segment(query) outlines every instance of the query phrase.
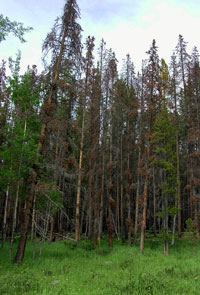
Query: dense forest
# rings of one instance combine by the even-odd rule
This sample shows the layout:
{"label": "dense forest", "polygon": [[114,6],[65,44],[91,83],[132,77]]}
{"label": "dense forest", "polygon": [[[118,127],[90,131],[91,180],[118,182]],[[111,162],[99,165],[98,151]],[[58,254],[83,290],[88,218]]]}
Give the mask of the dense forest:
{"label": "dense forest", "polygon": [[[24,74],[20,74],[20,52],[15,60],[9,58],[10,77],[6,72],[6,61],[2,61],[0,68],[0,211],[1,248],[9,240],[11,256],[15,238],[19,242],[14,262],[20,264],[23,260],[27,237],[33,241],[39,237],[41,241],[60,239],[70,239],[76,243],[83,238],[93,239],[94,245],[101,249],[101,237],[107,235],[110,248],[114,237],[131,244],[140,241],[140,251],[144,252],[146,231],[150,231],[153,235],[161,235],[164,242],[164,254],[168,253],[169,242],[174,244],[176,235],[180,238],[184,229],[193,230],[198,237],[200,233],[200,69],[198,50],[195,46],[191,54],[187,53],[187,43],[181,35],[177,36],[177,45],[174,50],[169,64],[158,56],[158,48],[154,39],[147,53],[140,72],[135,73],[134,64],[129,54],[124,58],[122,69],[118,73],[118,61],[112,49],[107,49],[104,39],[98,46],[98,58],[94,58],[96,50],[94,37],[90,36],[83,42],[81,38],[82,29],[79,24],[80,12],[76,0],[66,0],[62,17],[58,18],[43,43],[43,52],[44,72],[38,73],[36,65],[29,67]],[[10,31],[23,41],[23,34],[32,29],[0,16],[0,43]]]}

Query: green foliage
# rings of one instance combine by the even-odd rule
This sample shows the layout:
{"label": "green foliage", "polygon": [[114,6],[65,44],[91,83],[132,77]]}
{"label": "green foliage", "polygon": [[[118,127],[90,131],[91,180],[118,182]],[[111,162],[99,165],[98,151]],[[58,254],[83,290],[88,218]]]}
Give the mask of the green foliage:
{"label": "green foliage", "polygon": [[3,163],[0,168],[0,182],[1,186],[5,191],[9,183],[15,184],[22,179],[27,179],[29,172],[36,162],[37,156],[37,151],[40,127],[40,123],[37,111],[40,99],[40,86],[37,82],[36,77],[34,79],[34,74],[33,70],[29,70],[22,76],[19,75],[20,65],[20,54],[19,52],[15,61],[10,58],[10,67],[12,74],[12,76],[8,78],[7,91],[9,94],[9,104],[10,104],[7,122],[2,130],[6,139],[0,148],[0,158],[2,159]]}
{"label": "green foliage", "polygon": [[168,206],[167,211],[169,215],[173,216],[177,215],[178,211],[179,211],[177,207],[176,206],[172,206],[170,207],[169,208]]}
{"label": "green foliage", "polygon": [[166,100],[167,99],[163,98],[161,110],[155,121],[153,128],[153,133],[151,143],[153,146],[153,150],[154,156],[151,165],[153,165],[162,171],[162,175],[160,183],[158,184],[162,192],[162,196],[171,196],[171,200],[175,200],[177,182],[176,184],[177,173],[176,169],[177,165],[176,160],[177,162],[176,149],[176,128],[167,108]]}
{"label": "green foliage", "polygon": [[156,212],[155,215],[157,217],[163,218],[163,214],[160,210],[159,212]]}
{"label": "green foliage", "polygon": [[[200,260],[199,242],[195,240],[176,240],[175,247],[171,248],[168,256],[163,256],[162,246],[163,242],[159,238],[147,239],[145,250],[143,255],[140,254],[137,246],[128,247],[115,240],[113,250],[104,255],[99,255],[98,249],[90,251],[84,246],[89,244],[93,241],[80,241],[75,249],[71,248],[71,241],[50,243],[45,242],[43,248],[43,253],[40,259],[37,256],[39,249],[39,243],[36,244],[36,253],[35,260],[32,259],[32,254],[33,246],[28,242],[26,255],[23,264],[19,266],[14,265],[8,260],[7,255],[9,244],[6,244],[4,249],[0,251],[0,294],[11,295],[32,294],[43,295],[63,294],[74,295],[137,295],[154,294],[152,295],[171,294],[194,295],[198,294],[200,286],[200,275],[199,258]],[[108,244],[106,239],[102,239],[102,251],[108,250]]]}
{"label": "green foliage", "polygon": [[161,231],[159,232],[158,237],[159,237],[166,241],[167,239],[168,241],[172,238],[172,234],[168,232],[166,227],[162,227]]}
{"label": "green foliage", "polygon": [[[176,215],[178,212],[178,208],[175,206],[169,206],[171,207],[167,207],[166,210],[169,215],[172,216]],[[155,216],[158,217],[163,218],[163,212],[161,211],[159,211],[155,213]]]}
{"label": "green foliage", "polygon": [[24,40],[24,34],[27,32],[29,32],[34,28],[30,27],[24,27],[22,22],[10,21],[11,20],[7,17],[4,17],[1,13],[0,16],[0,42],[4,41],[9,33],[11,33],[16,37],[22,42],[26,42],[25,38]]}
{"label": "green foliage", "polygon": [[1,294],[25,294],[29,294],[30,290],[33,292],[37,292],[40,290],[39,287],[39,283],[34,273],[32,272],[28,272],[25,270],[20,272],[15,274],[15,275],[9,283],[5,280],[2,281],[2,284],[0,290]]}
{"label": "green foliage", "polygon": [[196,229],[195,231],[195,226],[193,220],[190,218],[189,218],[185,221],[186,227],[186,231],[195,233]]}

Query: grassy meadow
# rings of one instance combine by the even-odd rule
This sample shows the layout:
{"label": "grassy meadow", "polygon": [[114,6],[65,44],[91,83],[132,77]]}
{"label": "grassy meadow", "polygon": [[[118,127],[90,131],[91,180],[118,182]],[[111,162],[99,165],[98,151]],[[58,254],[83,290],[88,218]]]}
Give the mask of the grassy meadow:
{"label": "grassy meadow", "polygon": [[120,295],[143,294],[168,294],[173,295],[178,294],[185,295],[200,294],[200,241],[190,238],[176,239],[174,247],[170,246],[168,256],[163,256],[162,240],[158,239],[148,238],[145,244],[145,251],[143,255],[139,251],[139,245],[127,246],[129,245],[122,245],[119,241],[114,240],[112,251],[108,247],[108,243],[106,239],[102,239],[102,252],[100,256],[98,250],[93,247],[92,241],[85,240],[80,242],[76,248],[73,242],[67,241],[59,241],[52,243],[44,243],[41,257],[38,258],[40,242],[36,243],[35,248],[35,257],[33,261],[33,252],[34,246],[29,241],[27,246],[24,261],[22,265],[13,265],[8,255],[9,244],[6,244],[4,249],[0,251],[0,294],[5,295],[23,294],[52,295],[60,294],[65,295]]}

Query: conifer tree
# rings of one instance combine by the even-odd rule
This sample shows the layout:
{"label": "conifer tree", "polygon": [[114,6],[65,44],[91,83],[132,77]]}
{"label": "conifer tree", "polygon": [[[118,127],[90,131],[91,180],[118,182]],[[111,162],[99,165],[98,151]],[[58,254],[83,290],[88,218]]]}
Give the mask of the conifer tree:
{"label": "conifer tree", "polygon": [[153,125],[155,121],[156,115],[159,110],[161,105],[159,96],[157,95],[158,91],[160,70],[159,57],[157,52],[158,48],[157,48],[155,40],[153,40],[152,45],[147,53],[149,57],[145,69],[144,68],[145,74],[145,89],[144,100],[146,104],[146,110],[147,114],[146,118],[147,122],[146,131],[143,130],[142,132],[145,132],[144,139],[145,137],[144,146],[145,144],[144,153],[144,175],[145,181],[144,179],[143,200],[143,207],[141,229],[140,249],[142,253],[144,250],[144,244],[146,227],[147,211],[147,204],[149,183],[150,171],[150,164],[151,150],[150,143],[152,132]]}
{"label": "conifer tree", "polygon": [[[82,100],[81,102],[82,106],[82,119],[81,134],[80,151],[79,162],[78,183],[77,189],[76,206],[76,217],[75,234],[75,238],[77,242],[79,239],[79,220],[81,189],[81,179],[82,175],[81,170],[82,170],[83,150],[84,139],[85,127],[85,122],[86,110],[89,98],[91,97],[91,93],[92,73],[93,61],[94,37],[89,36],[86,41],[86,58],[84,59],[85,79],[84,77],[83,93],[81,94]],[[90,157],[89,160],[90,162]]]}
{"label": "conifer tree", "polygon": [[162,230],[163,234],[164,246],[164,254],[168,254],[168,242],[169,238],[168,233],[168,215],[170,211],[170,208],[174,207],[175,203],[176,193],[176,168],[176,159],[177,161],[176,152],[176,129],[173,121],[168,112],[165,99],[163,99],[162,107],[160,113],[157,117],[154,124],[153,128],[153,132],[151,142],[153,145],[153,152],[154,154],[152,164],[156,166],[156,168],[160,170],[160,182],[159,186],[161,190],[161,198],[163,206],[162,207],[163,228]]}
{"label": "conifer tree", "polygon": [[[80,56],[80,51],[81,47],[80,38],[81,28],[77,21],[79,14],[79,9],[77,4],[75,0],[68,0],[64,7],[64,12],[62,17],[60,26],[56,25],[46,39],[44,45],[44,50],[52,50],[52,66],[50,86],[48,96],[45,102],[45,113],[40,133],[40,137],[37,151],[39,155],[42,153],[44,143],[47,130],[47,125],[48,119],[51,115],[54,108],[58,86],[59,76],[61,72],[62,65],[66,56],[67,60],[67,64],[71,70],[74,56]],[[32,170],[31,174],[28,181],[29,187],[28,195],[26,203],[26,208],[24,212],[24,220],[21,226],[21,235],[19,243],[18,248],[14,261],[16,263],[21,263],[23,260],[26,243],[27,236],[30,219],[30,215],[33,207],[33,203],[35,191],[35,186],[37,182],[39,169],[39,165],[35,165]],[[59,31],[56,29],[59,28]]]}

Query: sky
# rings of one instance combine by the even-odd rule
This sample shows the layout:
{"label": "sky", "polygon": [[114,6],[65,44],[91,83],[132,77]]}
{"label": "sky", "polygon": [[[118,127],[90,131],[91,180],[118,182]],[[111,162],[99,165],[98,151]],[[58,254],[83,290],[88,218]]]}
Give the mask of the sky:
{"label": "sky", "polygon": [[[115,52],[120,66],[127,53],[129,53],[137,71],[141,70],[142,59],[148,58],[146,52],[150,47],[154,38],[158,47],[158,51],[160,58],[164,58],[166,62],[170,62],[170,57],[177,44],[180,33],[188,43],[189,54],[195,45],[200,51],[200,37],[198,32],[200,27],[200,0],[94,0],[76,0],[81,10],[81,18],[79,22],[83,29],[83,42],[85,42],[86,37],[90,35],[95,37],[96,51],[99,46],[101,38],[105,40],[108,49],[111,48]],[[0,0],[0,14],[22,23],[26,26],[33,26],[33,31],[25,35],[26,43],[22,44],[15,38],[9,35],[6,40],[0,43],[0,60],[4,59],[7,60],[9,56],[15,57],[18,50],[22,51],[22,59],[21,68],[23,73],[29,65],[37,65],[40,72],[42,70],[41,49],[43,41],[50,30],[57,16],[61,16],[65,0]]]}

